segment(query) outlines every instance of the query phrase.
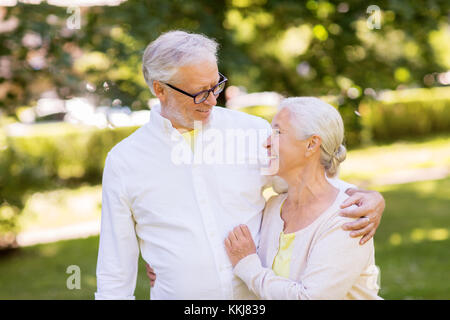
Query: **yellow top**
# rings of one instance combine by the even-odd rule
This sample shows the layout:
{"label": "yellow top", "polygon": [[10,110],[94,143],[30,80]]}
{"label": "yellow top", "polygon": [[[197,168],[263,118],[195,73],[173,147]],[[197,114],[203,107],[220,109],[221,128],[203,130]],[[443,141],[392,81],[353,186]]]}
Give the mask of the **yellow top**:
{"label": "yellow top", "polygon": [[190,145],[192,152],[194,152],[194,148],[195,138],[198,132],[198,129],[193,129],[193,130],[183,133],[182,134],[182,135],[185,139],[188,145]]}
{"label": "yellow top", "polygon": [[[292,253],[294,245],[292,245],[295,239],[295,233],[290,233],[286,234],[282,231],[280,235],[278,252],[274,259],[273,263],[272,268],[275,274],[282,277],[289,278]],[[281,209],[284,203],[284,200],[279,211],[281,215]]]}

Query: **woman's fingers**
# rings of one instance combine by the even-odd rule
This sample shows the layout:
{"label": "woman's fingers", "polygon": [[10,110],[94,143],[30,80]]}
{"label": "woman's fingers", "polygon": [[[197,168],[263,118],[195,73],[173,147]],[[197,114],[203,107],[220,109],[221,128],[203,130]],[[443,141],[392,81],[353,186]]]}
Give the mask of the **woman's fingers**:
{"label": "woman's fingers", "polygon": [[241,226],[241,230],[246,238],[252,238],[252,236],[249,229],[247,225],[241,225],[240,228]]}
{"label": "woman's fingers", "polygon": [[232,243],[230,239],[228,238],[226,239],[225,240],[225,246],[227,250],[230,249],[231,249],[232,245]]}
{"label": "woman's fingers", "polygon": [[240,225],[236,227],[229,233],[228,237],[225,242],[225,245],[230,247],[235,247],[244,245],[245,243],[249,241],[253,241],[253,239],[249,230],[247,226],[245,225]]}
{"label": "woman's fingers", "polygon": [[237,242],[238,240],[238,239],[234,231],[234,230],[230,232],[228,238],[233,244],[233,242]]}
{"label": "woman's fingers", "polygon": [[245,238],[245,236],[241,228],[241,225],[238,226],[233,229],[233,231],[235,234],[238,240],[244,240]]}

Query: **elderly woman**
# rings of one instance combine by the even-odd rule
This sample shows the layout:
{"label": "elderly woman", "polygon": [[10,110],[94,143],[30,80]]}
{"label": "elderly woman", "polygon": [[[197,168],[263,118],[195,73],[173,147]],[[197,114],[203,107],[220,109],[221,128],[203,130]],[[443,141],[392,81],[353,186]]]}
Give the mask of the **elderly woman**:
{"label": "elderly woman", "polygon": [[358,239],[352,238],[342,229],[342,225],[352,219],[338,215],[339,207],[348,197],[345,192],[334,187],[328,180],[336,175],[340,163],[346,158],[346,150],[343,145],[344,131],[342,118],[336,109],[316,98],[305,97],[301,98],[289,98],[282,101],[280,110],[274,118],[272,124],[273,129],[278,133],[278,147],[273,146],[273,136],[268,139],[266,147],[270,156],[279,162],[278,176],[284,179],[288,185],[288,192],[272,197],[267,203],[264,211],[258,253],[247,226],[241,225],[235,228],[225,241],[225,246],[233,267],[234,274],[243,280],[251,291],[263,299],[378,299],[377,270],[374,264],[374,251],[373,238],[363,245],[358,244]]}

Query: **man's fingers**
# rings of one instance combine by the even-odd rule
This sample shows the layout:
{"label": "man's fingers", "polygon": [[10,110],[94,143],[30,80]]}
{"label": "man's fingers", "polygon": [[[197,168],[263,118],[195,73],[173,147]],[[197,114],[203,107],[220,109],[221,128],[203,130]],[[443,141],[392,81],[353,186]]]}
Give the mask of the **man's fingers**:
{"label": "man's fingers", "polygon": [[367,226],[370,222],[369,218],[367,217],[362,217],[355,221],[343,224],[342,228],[345,230],[358,230],[363,228]]}
{"label": "man's fingers", "polygon": [[350,188],[346,190],[345,193],[350,196],[351,196],[355,193],[358,192],[358,189],[354,188]]}
{"label": "man's fingers", "polygon": [[359,206],[361,207],[352,206],[354,207],[343,209],[342,208],[339,212],[340,217],[341,216],[353,218],[359,218],[367,216],[370,216],[370,210],[369,210],[364,206]]}
{"label": "man's fingers", "polygon": [[153,269],[147,264],[146,265],[146,273],[148,277],[150,282],[150,286],[153,287],[156,279],[156,274],[155,274]]}
{"label": "man's fingers", "polygon": [[375,227],[374,229],[373,229],[367,234],[363,237],[361,239],[359,243],[361,245],[365,244],[368,241],[373,237],[376,231]]}
{"label": "man's fingers", "polygon": [[373,228],[375,224],[371,223],[370,224],[363,228],[355,231],[350,232],[350,236],[354,238],[368,234]]}
{"label": "man's fingers", "polygon": [[362,197],[362,194],[358,193],[355,193],[349,197],[342,203],[340,207],[343,209],[355,204],[358,205]]}

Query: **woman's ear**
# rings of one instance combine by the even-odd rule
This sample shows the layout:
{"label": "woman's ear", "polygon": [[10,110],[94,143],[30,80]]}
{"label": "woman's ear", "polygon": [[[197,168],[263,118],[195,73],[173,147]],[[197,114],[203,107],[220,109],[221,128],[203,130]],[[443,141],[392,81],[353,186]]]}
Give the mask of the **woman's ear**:
{"label": "woman's ear", "polygon": [[319,136],[315,135],[314,135],[310,137],[307,142],[307,154],[308,156],[314,154],[318,149],[319,151],[321,143],[321,139]]}

